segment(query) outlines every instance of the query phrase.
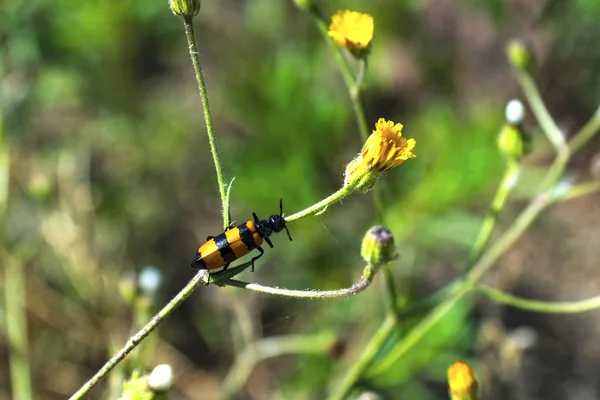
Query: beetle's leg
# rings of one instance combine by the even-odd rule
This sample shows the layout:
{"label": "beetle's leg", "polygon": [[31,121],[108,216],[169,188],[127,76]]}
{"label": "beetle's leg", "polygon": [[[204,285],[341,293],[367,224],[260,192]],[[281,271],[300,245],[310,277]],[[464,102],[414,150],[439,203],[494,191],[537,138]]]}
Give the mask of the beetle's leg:
{"label": "beetle's leg", "polygon": [[251,261],[251,271],[254,272],[254,265],[255,261],[259,259],[264,254],[264,250],[259,246],[257,248],[258,251],[259,249],[260,253],[258,256],[252,258]]}
{"label": "beetle's leg", "polygon": [[206,241],[207,241],[211,240],[215,238],[215,236],[207,236]]}
{"label": "beetle's leg", "polygon": [[264,239],[267,244],[272,248],[273,248],[273,245],[269,237],[265,237]]}

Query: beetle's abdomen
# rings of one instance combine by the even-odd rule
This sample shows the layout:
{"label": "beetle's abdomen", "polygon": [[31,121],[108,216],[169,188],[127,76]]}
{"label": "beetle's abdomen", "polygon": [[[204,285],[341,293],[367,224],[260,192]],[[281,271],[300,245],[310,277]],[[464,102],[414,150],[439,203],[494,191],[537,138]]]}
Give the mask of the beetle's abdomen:
{"label": "beetle's abdomen", "polygon": [[232,228],[201,245],[192,261],[192,266],[201,269],[206,269],[210,270],[222,267],[249,253],[251,251],[262,244],[263,240],[256,228],[256,224],[252,221],[248,221],[233,228]]}

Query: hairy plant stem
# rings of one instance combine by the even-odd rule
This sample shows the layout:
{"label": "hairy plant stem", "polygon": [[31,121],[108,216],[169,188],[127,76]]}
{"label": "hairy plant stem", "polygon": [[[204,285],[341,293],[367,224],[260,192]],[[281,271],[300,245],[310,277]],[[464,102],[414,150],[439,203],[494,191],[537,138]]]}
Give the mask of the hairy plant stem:
{"label": "hairy plant stem", "polygon": [[[144,339],[172,312],[188,298],[198,286],[209,281],[208,272],[202,269],[192,278],[184,288],[141,329],[135,335],[131,336],[125,345],[87,382],[69,399],[81,399],[95,386]],[[215,167],[222,206],[224,229],[230,225],[228,198],[228,194],[223,178],[222,168],[217,149],[213,125],[203,73],[200,64],[194,32],[192,17],[182,17],[185,33],[202,103],[210,148]]]}
{"label": "hairy plant stem", "polygon": [[343,187],[326,198],[303,210],[294,214],[285,217],[286,222],[290,222],[305,217],[309,215],[316,214],[323,211],[331,205],[339,201],[353,193],[355,191],[353,187],[349,186]]}
{"label": "hairy plant stem", "polygon": [[195,73],[202,104],[210,149],[215,167],[220,196],[222,204],[222,211],[225,230],[230,224],[229,215],[229,208],[227,200],[226,185],[225,186],[222,170],[222,165],[218,154],[217,147],[209,103],[203,74],[199,59],[195,37],[192,17],[183,17],[184,28],[189,48],[190,55]]}
{"label": "hairy plant stem", "polygon": [[126,344],[86,383],[74,394],[70,398],[70,400],[81,399],[95,386],[144,339],[172,312],[188,298],[194,291],[199,286],[204,283],[207,274],[207,270],[202,270],[197,273],[179,293],[164,307],[142,328],[134,335],[130,337]]}

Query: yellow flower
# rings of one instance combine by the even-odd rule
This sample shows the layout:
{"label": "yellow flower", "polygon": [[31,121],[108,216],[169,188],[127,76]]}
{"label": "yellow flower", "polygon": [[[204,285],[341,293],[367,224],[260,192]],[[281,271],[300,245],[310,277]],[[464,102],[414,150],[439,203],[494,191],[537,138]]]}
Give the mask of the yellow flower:
{"label": "yellow flower", "polygon": [[416,143],[415,139],[407,139],[402,136],[402,131],[403,125],[399,123],[395,124],[391,121],[380,118],[376,124],[376,128],[368,138],[362,150],[362,158],[364,162],[372,168],[376,169],[381,172],[386,171],[401,164],[408,159],[416,157],[413,152]]}
{"label": "yellow flower", "polygon": [[478,384],[477,379],[473,370],[465,361],[457,361],[448,368],[448,381],[450,390],[450,396],[452,400],[478,400]]}
{"label": "yellow flower", "polygon": [[416,157],[413,151],[415,147],[416,143],[415,139],[407,139],[402,136],[402,125],[380,118],[376,124],[375,129],[365,143],[360,154],[348,164],[346,170],[345,185],[352,185],[361,190],[367,190],[371,188],[380,174],[388,170],[401,164],[408,159]]}
{"label": "yellow flower", "polygon": [[356,54],[367,50],[373,38],[374,26],[374,21],[372,15],[347,10],[345,11],[339,11],[332,16],[328,34],[338,46],[343,47]]}

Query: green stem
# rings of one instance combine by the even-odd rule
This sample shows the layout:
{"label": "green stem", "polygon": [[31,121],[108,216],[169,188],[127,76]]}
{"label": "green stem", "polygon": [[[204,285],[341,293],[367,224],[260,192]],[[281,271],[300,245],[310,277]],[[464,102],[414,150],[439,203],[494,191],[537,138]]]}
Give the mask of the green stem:
{"label": "green stem", "polygon": [[13,398],[19,400],[24,400],[33,399],[33,391],[28,358],[28,344],[27,317],[25,305],[25,282],[23,264],[17,260],[5,256],[3,261],[5,265],[5,278],[4,283],[5,303],[6,332],[8,347],[8,356]]}
{"label": "green stem", "polygon": [[581,130],[570,139],[569,144],[572,153],[573,153],[579,150],[584,145],[599,131],[600,127],[600,106],[595,112],[591,119],[581,128]]}
{"label": "green stem", "polygon": [[521,309],[531,311],[544,313],[565,314],[578,313],[590,311],[600,308],[600,296],[593,297],[588,299],[577,301],[552,302],[548,301],[531,300],[518,297],[509,294],[482,284],[475,286],[476,291],[496,302],[512,306]]}
{"label": "green stem", "polygon": [[271,358],[291,354],[325,354],[331,349],[336,339],[332,332],[312,335],[292,335],[288,336],[274,337],[263,339],[249,346],[237,357],[234,364],[228,373],[223,383],[223,392],[220,398],[227,399],[231,399],[235,398],[257,364],[262,361]]}
{"label": "green stem", "polygon": [[508,230],[479,260],[467,275],[465,280],[461,281],[447,293],[447,298],[435,308],[408,333],[397,347],[383,358],[372,371],[372,376],[380,373],[391,366],[407,353],[427,332],[434,327],[439,320],[456,305],[456,303],[472,290],[474,283],[478,281],[487,270],[492,267],[497,260],[516,240],[551,201],[550,197],[539,195],[529,205],[519,216]]}
{"label": "green stem", "polygon": [[326,198],[311,206],[301,211],[291,215],[285,217],[286,222],[290,222],[307,216],[322,211],[331,205],[341,200],[349,195],[355,191],[352,187],[347,186],[340,189]]}
{"label": "green stem", "polygon": [[126,344],[86,383],[74,394],[70,398],[70,400],[82,399],[95,386],[144,339],[172,312],[184,302],[193,292],[197,287],[206,281],[207,270],[200,270],[183,289],[140,330],[134,335],[130,337]]}
{"label": "green stem", "polygon": [[465,283],[456,288],[453,293],[433,310],[404,336],[400,344],[397,346],[373,367],[368,375],[373,376],[379,374],[387,369],[401,358],[429,332],[471,289],[471,284]]}
{"label": "green stem", "polygon": [[564,201],[579,197],[600,191],[600,181],[592,181],[576,185],[570,188],[563,194],[556,200],[558,201]]}
{"label": "green stem", "polygon": [[363,277],[350,287],[334,290],[298,290],[259,285],[261,284],[244,282],[232,279],[228,280],[223,283],[224,285],[242,288],[262,293],[286,297],[297,298],[322,299],[326,299],[346,297],[359,293],[369,287],[372,282],[373,276],[369,277]]}
{"label": "green stem", "polygon": [[366,61],[361,61],[359,73],[355,79],[348,63],[342,51],[331,39],[328,34],[328,27],[326,21],[317,12],[313,12],[313,16],[319,30],[322,34],[330,49],[337,63],[342,76],[346,85],[355,115],[363,141],[369,137],[368,128],[363,108],[360,101],[360,86],[366,70]]}
{"label": "green stem", "polygon": [[555,148],[558,154],[569,151],[564,136],[556,123],[549,113],[531,76],[527,71],[520,69],[516,70],[516,77],[539,124],[543,131]]}
{"label": "green stem", "polygon": [[203,74],[199,59],[192,18],[190,17],[183,17],[185,32],[189,48],[190,55],[195,73],[204,113],[205,122],[209,141],[210,149],[215,167],[219,189],[222,205],[222,209],[224,226],[225,230],[230,224],[228,210],[226,188],[224,181],[222,170],[222,165],[218,153],[210,108]]}
{"label": "green stem", "polygon": [[384,345],[388,338],[394,331],[397,321],[394,314],[389,314],[372,337],[358,360],[352,365],[351,369],[347,372],[339,386],[336,389],[328,398],[330,400],[342,400],[348,397],[350,393],[355,386],[356,382],[362,377],[379,351]]}
{"label": "green stem", "polygon": [[520,165],[518,161],[510,159],[507,164],[504,175],[493,199],[492,204],[482,225],[468,258],[466,266],[468,270],[477,260],[481,256],[489,241],[500,213],[504,206],[509,194],[516,185],[520,171]]}

